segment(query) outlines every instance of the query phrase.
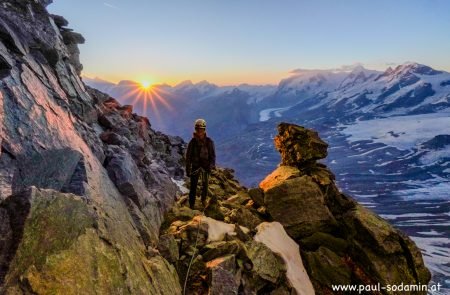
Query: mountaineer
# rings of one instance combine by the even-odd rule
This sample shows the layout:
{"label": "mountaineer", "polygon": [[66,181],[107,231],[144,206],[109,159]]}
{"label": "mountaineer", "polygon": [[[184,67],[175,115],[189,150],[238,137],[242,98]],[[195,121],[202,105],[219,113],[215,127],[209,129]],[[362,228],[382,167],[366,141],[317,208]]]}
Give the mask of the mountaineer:
{"label": "mountaineer", "polygon": [[206,199],[208,191],[208,184],[209,176],[212,170],[215,169],[215,149],[213,140],[206,135],[206,121],[203,119],[197,119],[194,126],[195,130],[193,133],[193,137],[189,142],[186,154],[186,173],[190,180],[189,205],[192,210],[194,207],[196,195],[197,185],[200,175],[202,179],[202,188],[201,200],[204,207],[206,204]]}

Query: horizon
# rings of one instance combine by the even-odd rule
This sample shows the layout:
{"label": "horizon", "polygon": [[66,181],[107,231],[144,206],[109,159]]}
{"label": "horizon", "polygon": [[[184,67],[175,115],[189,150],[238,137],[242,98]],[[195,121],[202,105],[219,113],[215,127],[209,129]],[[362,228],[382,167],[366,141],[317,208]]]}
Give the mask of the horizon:
{"label": "horizon", "polygon": [[373,2],[349,0],[344,3],[327,0],[315,1],[298,1],[288,0],[284,2],[248,0],[244,3],[233,0],[225,2],[200,0],[195,2],[176,0],[169,2],[136,0],[131,3],[117,0],[98,1],[78,0],[68,0],[51,3],[48,8],[51,13],[61,15],[69,21],[68,27],[85,36],[86,43],[80,45],[80,59],[84,67],[83,75],[117,83],[122,80],[145,81],[151,84],[163,84],[176,85],[183,81],[208,81],[219,86],[243,84],[258,85],[275,85],[297,68],[324,70],[338,68],[342,65],[363,64],[367,69],[384,70],[390,66],[412,61],[440,70],[450,72],[450,60],[448,56],[450,41],[442,37],[450,34],[450,21],[444,12],[450,10],[450,2],[441,0],[390,1],[386,0]]}
{"label": "horizon", "polygon": [[[176,87],[176,86],[186,82],[189,82],[195,85],[205,82],[215,85],[219,87],[234,87],[243,85],[258,86],[278,86],[281,81],[288,78],[293,76],[300,75],[300,72],[304,73],[323,72],[346,72],[350,73],[353,69],[359,66],[363,67],[366,70],[373,71],[377,71],[382,73],[389,69],[389,68],[394,69],[399,66],[410,64],[415,64],[424,65],[419,63],[408,61],[400,64],[393,64],[389,65],[384,69],[371,69],[360,63],[358,63],[351,65],[343,65],[339,68],[319,69],[310,69],[300,68],[291,70],[286,76],[281,78],[277,83],[254,84],[243,82],[239,82],[235,84],[230,84],[222,85],[206,80],[201,80],[195,81],[191,79],[187,79],[173,84],[162,81],[157,83],[151,83],[147,85],[141,85],[149,83],[146,81],[138,81],[129,79],[125,79],[117,81],[110,81],[98,76],[92,77],[83,74],[82,77],[91,80],[113,84],[117,86],[122,82],[129,82],[137,84],[146,88],[154,86],[163,86]],[[439,69],[433,68],[435,70],[447,72],[447,71]]]}

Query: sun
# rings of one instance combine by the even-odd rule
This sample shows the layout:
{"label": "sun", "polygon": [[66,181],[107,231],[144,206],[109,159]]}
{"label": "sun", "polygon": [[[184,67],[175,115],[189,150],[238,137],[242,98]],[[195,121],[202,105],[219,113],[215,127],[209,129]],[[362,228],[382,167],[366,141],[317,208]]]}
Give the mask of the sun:
{"label": "sun", "polygon": [[148,81],[143,81],[139,84],[141,84],[141,88],[145,90],[149,90],[151,88],[152,84]]}
{"label": "sun", "polygon": [[137,79],[133,84],[137,87],[132,87],[127,91],[123,94],[123,98],[128,104],[133,105],[138,105],[140,110],[142,110],[143,114],[147,116],[147,115],[151,114],[157,121],[161,122],[161,117],[159,112],[159,108],[163,107],[172,112],[176,111],[174,107],[170,104],[170,94],[163,87],[159,87],[153,79],[149,78],[145,78],[141,79]]}

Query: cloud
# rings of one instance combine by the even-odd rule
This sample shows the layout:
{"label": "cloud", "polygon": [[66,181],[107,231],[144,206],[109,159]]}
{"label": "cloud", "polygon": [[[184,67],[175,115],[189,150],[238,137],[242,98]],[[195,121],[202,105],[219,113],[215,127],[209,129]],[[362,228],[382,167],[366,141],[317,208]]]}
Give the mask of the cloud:
{"label": "cloud", "polygon": [[364,65],[364,64],[360,62],[355,62],[355,63],[348,65],[343,65],[339,68],[337,68],[334,70],[341,71],[351,71],[356,68],[359,67],[365,66]]}
{"label": "cloud", "polygon": [[298,68],[293,70],[292,70],[288,73],[293,74],[297,74],[310,72],[325,71],[327,70],[319,69],[310,69]]}
{"label": "cloud", "polygon": [[386,62],[385,65],[388,66],[395,66],[399,65],[399,63],[393,62]]}
{"label": "cloud", "polygon": [[114,9],[120,9],[118,7],[112,4],[105,2],[102,3],[107,7]]}
{"label": "cloud", "polygon": [[343,72],[348,72],[353,70],[356,68],[365,66],[364,65],[364,64],[360,62],[355,62],[355,63],[348,65],[342,65],[341,67],[337,68],[316,69],[310,69],[298,68],[290,71],[289,73],[292,74],[298,74],[313,73],[328,72],[332,71]]}

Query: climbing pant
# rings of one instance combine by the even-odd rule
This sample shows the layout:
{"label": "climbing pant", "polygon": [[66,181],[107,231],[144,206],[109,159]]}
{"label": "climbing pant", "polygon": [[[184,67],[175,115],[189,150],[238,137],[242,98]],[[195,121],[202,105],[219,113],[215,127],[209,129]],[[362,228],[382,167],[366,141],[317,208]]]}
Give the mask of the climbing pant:
{"label": "climbing pant", "polygon": [[202,181],[202,189],[201,198],[202,202],[206,201],[207,194],[208,192],[208,188],[209,172],[202,168],[198,168],[191,173],[190,179],[190,183],[189,202],[190,208],[193,208],[195,203],[196,194],[199,177],[201,177]]}

